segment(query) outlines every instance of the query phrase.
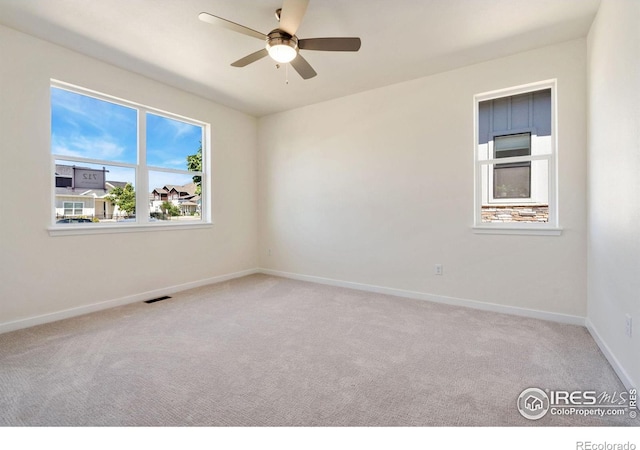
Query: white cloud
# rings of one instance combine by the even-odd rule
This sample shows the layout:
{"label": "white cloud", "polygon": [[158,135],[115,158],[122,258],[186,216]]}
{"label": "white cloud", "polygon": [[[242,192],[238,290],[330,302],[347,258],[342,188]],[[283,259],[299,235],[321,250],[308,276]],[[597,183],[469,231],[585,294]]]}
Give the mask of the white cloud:
{"label": "white cloud", "polygon": [[109,161],[122,161],[131,163],[135,163],[135,160],[128,161],[125,154],[126,148],[107,136],[98,138],[94,138],[77,135],[73,135],[68,138],[64,138],[54,135],[52,138],[52,153],[55,155],[74,156]]}
{"label": "white cloud", "polygon": [[169,159],[164,161],[163,160],[162,167],[168,167],[180,169],[186,169],[186,159]]}
{"label": "white cloud", "polygon": [[185,135],[192,134],[198,128],[193,125],[175,120],[170,120],[166,122],[175,130],[175,138],[177,139]]}

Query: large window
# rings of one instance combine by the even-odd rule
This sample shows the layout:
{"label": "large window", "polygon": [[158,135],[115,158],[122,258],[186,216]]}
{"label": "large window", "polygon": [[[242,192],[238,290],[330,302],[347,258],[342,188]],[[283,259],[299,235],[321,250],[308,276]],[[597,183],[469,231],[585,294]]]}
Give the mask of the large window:
{"label": "large window", "polygon": [[192,225],[210,222],[208,203],[208,174],[206,168],[208,149],[208,124],[57,82],[51,82],[51,147],[54,176],[54,196],[53,221],[56,227],[93,227],[97,228],[173,225]]}
{"label": "large window", "polygon": [[555,96],[555,80],[541,83],[481,94],[475,96],[476,117],[475,124],[475,229],[479,231],[498,232],[529,232],[558,233],[557,186],[556,175]]}

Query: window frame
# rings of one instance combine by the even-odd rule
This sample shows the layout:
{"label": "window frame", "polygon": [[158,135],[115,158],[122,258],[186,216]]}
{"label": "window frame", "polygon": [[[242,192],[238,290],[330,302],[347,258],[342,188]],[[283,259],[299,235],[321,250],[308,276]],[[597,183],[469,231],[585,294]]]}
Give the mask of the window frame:
{"label": "window frame", "polygon": [[[535,235],[561,235],[562,229],[559,224],[558,191],[558,172],[557,168],[558,148],[557,105],[557,79],[552,79],[491,91],[473,95],[473,145],[474,177],[474,191],[473,232],[480,234],[512,234]],[[481,102],[536,92],[549,89],[551,93],[551,153],[549,154],[502,158],[495,158],[494,149],[490,148],[488,159],[480,159],[478,150],[479,134],[479,106]],[[493,178],[491,166],[502,163],[501,159],[509,159],[509,163],[544,160],[548,161],[548,201],[549,215],[548,222],[543,223],[521,222],[490,223],[482,222],[483,190],[483,168],[487,166]],[[515,198],[502,201],[493,198],[493,192],[490,192],[490,203],[497,205],[508,203],[514,203]],[[536,132],[532,129],[514,130],[508,134],[518,134],[522,132]],[[492,137],[500,136],[504,133],[494,133]],[[492,178],[489,186],[493,184]]]}
{"label": "window frame", "polygon": [[[209,123],[103,93],[57,80],[51,78],[49,92],[54,88],[62,89],[81,95],[133,109],[137,112],[137,163],[131,163],[55,154],[49,149],[52,170],[51,195],[51,205],[53,212],[48,232],[52,236],[154,231],[164,230],[208,228],[213,225],[212,214],[210,163],[211,149],[211,127]],[[135,172],[136,212],[135,221],[124,223],[95,223],[88,225],[75,224],[71,226],[56,224],[55,210],[56,200],[56,190],[55,173],[56,161],[75,163],[97,164],[131,169]],[[147,134],[146,123],[147,113],[201,127],[202,131],[201,145],[202,149],[202,168],[200,172],[152,166],[147,164],[146,143]],[[157,172],[201,176],[201,213],[200,220],[196,222],[166,221],[155,222],[149,220],[150,214],[149,194],[153,191],[149,181],[149,172]]]}

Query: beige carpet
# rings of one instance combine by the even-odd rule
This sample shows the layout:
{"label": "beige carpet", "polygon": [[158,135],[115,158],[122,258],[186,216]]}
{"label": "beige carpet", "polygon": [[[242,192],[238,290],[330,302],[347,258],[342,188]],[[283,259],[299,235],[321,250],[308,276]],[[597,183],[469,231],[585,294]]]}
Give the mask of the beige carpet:
{"label": "beige carpet", "polygon": [[521,390],[530,387],[573,390],[624,391],[621,383],[584,328],[266,276],[256,275],[172,295],[171,299],[150,304],[140,303],[6,334],[0,335],[0,425],[13,426],[361,426],[564,425],[639,425],[637,420],[618,418],[545,417],[535,422],[522,418],[515,406]]}

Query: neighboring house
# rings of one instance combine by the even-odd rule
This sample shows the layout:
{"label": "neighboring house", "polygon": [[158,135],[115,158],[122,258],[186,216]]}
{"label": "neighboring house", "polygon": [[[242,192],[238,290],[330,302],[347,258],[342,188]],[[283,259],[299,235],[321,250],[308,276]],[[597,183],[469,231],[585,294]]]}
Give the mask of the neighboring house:
{"label": "neighboring house", "polygon": [[[113,205],[107,198],[111,191],[117,187],[125,187],[127,183],[123,182],[105,180],[105,189],[72,188],[72,182],[74,167],[68,165],[56,164],[55,173],[55,199],[56,219],[75,217],[81,217],[96,218],[101,220],[116,218],[120,216],[126,216],[126,213],[119,211],[118,207]],[[189,183],[185,185],[167,185],[153,190],[149,195],[150,207],[150,212],[160,213],[162,203],[168,201],[179,207],[182,215],[190,216],[196,214],[200,214],[201,208],[201,196],[196,194],[197,184]],[[82,169],[88,168],[75,167]]]}
{"label": "neighboring house", "polygon": [[189,183],[185,185],[166,185],[162,187],[156,188],[151,192],[150,199],[151,204],[149,209],[153,213],[162,213],[161,206],[164,201],[169,202],[179,207],[182,215],[192,215],[200,213],[201,200],[201,196],[196,193],[197,185],[194,183]]}
{"label": "neighboring house", "polygon": [[127,182],[109,181],[105,181],[105,189],[100,189],[72,188],[73,166],[56,164],[55,173],[55,201],[56,219],[85,216],[89,218],[110,219],[117,217],[120,213],[117,206],[110,203],[106,198],[115,187],[124,187]]}

